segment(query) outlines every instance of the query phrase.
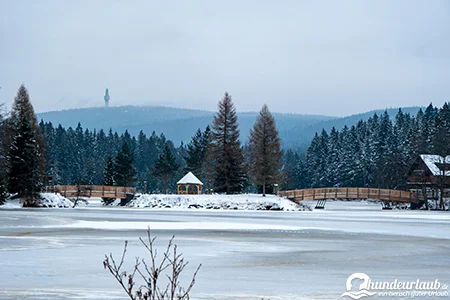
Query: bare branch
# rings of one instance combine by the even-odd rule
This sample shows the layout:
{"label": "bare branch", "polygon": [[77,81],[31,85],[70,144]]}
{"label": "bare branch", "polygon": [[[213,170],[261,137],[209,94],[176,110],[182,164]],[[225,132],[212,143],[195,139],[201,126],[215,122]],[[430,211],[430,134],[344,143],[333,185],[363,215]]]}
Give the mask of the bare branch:
{"label": "bare branch", "polygon": [[[157,251],[154,247],[154,243],[157,238],[151,236],[150,228],[147,228],[147,239],[138,238],[149,254],[150,264],[147,264],[145,260],[136,257],[134,266],[132,272],[128,273],[122,270],[127,250],[128,242],[125,243],[120,262],[117,264],[112,255],[105,255],[105,259],[103,263],[105,269],[107,268],[131,300],[163,300],[170,299],[185,300],[189,299],[189,295],[195,283],[195,279],[202,264],[199,265],[194,274],[187,289],[184,289],[179,282],[180,275],[188,264],[184,259],[182,255],[177,253],[177,246],[173,243],[175,236],[171,237],[159,263],[157,261]],[[135,277],[138,273],[138,278],[144,282],[137,287]],[[166,277],[162,277],[163,272],[168,269],[170,270]],[[167,279],[167,284],[160,281],[165,278]]]}

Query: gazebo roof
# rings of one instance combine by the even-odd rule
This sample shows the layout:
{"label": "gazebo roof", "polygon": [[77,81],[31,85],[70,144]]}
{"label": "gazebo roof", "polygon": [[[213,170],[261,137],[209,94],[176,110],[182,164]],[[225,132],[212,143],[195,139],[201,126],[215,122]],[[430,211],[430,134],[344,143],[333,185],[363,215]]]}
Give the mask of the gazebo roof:
{"label": "gazebo roof", "polygon": [[177,182],[177,184],[192,184],[203,185],[203,184],[192,172],[188,172],[184,177]]}

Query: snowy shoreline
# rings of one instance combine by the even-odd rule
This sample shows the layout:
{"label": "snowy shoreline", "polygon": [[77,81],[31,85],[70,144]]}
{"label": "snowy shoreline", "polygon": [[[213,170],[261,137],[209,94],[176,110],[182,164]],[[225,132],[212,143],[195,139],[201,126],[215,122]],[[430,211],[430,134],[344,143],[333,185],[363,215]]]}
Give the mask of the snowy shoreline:
{"label": "snowy shoreline", "polygon": [[[249,210],[294,211],[307,211],[311,210],[308,205],[301,204],[297,204],[289,200],[277,196],[271,195],[264,197],[254,194],[226,195],[175,195],[153,194],[137,194],[135,198],[129,202],[126,206],[121,206],[123,208],[176,209],[201,209],[224,210]],[[59,194],[49,193],[40,193],[41,200],[37,207],[46,208],[73,208],[73,201],[64,197]],[[1,209],[13,209],[22,208],[22,203],[21,199],[11,199],[6,201],[4,205],[0,205]],[[110,206],[120,206],[120,200],[120,199],[116,199]],[[108,206],[101,206],[106,208]],[[83,203],[82,206],[86,207]]]}
{"label": "snowy shoreline", "polygon": [[268,195],[264,198],[262,195],[254,194],[222,195],[175,195],[153,194],[140,194],[126,205],[129,207],[138,208],[166,208],[189,209],[202,209],[225,210],[260,210],[283,211],[301,211],[310,210],[309,206],[302,204],[298,204],[284,198],[272,195]]}
{"label": "snowy shoreline", "polygon": [[[136,194],[135,198],[124,206],[120,206],[122,199],[117,199],[108,205],[103,205],[101,198],[87,198],[80,201],[76,207],[104,208],[141,209],[195,210],[220,210],[249,211],[312,211],[316,203],[315,201],[305,201],[298,203],[273,195],[268,195],[265,197],[259,194],[247,194],[225,195],[214,194],[210,195],[187,195],[165,194]],[[49,193],[40,193],[41,200],[36,208],[73,208],[74,204],[74,200],[63,197],[59,194]],[[327,203],[354,202],[365,203],[369,205],[381,205],[380,200],[360,199],[345,200],[329,199]],[[7,199],[3,205],[0,205],[0,209],[15,209],[22,208],[22,203],[21,199]],[[404,203],[392,204],[393,210],[410,210],[409,205]],[[437,206],[436,201],[429,201],[430,210],[436,210]],[[445,203],[447,208],[450,206],[450,199],[446,199]],[[419,211],[425,211],[424,207]]]}
{"label": "snowy shoreline", "polygon": [[[36,208],[72,208],[74,203],[70,200],[64,197],[58,193],[40,193],[40,202]],[[0,208],[9,209],[22,208],[23,201],[19,198],[15,199],[7,199],[3,205],[0,205]]]}

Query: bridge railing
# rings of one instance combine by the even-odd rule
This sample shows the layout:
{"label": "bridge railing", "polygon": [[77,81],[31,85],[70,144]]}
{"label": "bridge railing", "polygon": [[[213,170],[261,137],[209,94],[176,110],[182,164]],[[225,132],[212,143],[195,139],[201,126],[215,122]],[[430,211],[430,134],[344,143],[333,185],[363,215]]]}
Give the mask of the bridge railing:
{"label": "bridge railing", "polygon": [[123,199],[127,198],[127,195],[134,195],[136,192],[136,188],[119,186],[88,185],[58,185],[54,186],[48,186],[44,189],[48,192],[59,192],[62,196],[70,198],[79,197],[91,197],[114,198],[119,198]]}
{"label": "bridge railing", "polygon": [[387,201],[402,202],[418,202],[418,196],[415,192],[388,189],[368,188],[338,187],[332,188],[319,188],[295,190],[284,191],[280,191],[279,195],[295,201],[310,200],[337,199],[375,199]]}

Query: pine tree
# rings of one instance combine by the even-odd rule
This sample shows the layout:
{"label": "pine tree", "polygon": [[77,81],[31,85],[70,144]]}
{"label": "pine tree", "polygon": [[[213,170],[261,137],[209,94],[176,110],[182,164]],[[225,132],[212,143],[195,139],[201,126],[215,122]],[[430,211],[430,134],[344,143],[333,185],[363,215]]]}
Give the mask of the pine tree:
{"label": "pine tree", "polygon": [[444,192],[446,188],[446,179],[445,172],[450,168],[447,164],[446,156],[450,155],[450,106],[448,103],[444,103],[443,107],[439,111],[436,116],[435,121],[435,129],[432,136],[433,150],[434,153],[443,157],[441,169],[441,173],[438,180],[439,192],[439,206],[441,210],[445,210],[444,197]]}
{"label": "pine tree", "polygon": [[25,87],[22,85],[19,90],[14,102],[10,120],[10,125],[13,132],[13,140],[9,152],[10,161],[9,178],[9,191],[16,194],[25,199],[23,206],[32,206],[36,205],[35,200],[37,195],[42,187],[45,168],[45,159],[43,138],[40,131],[33,108],[30,102],[28,93]]}
{"label": "pine tree", "polygon": [[425,153],[432,154],[433,154],[434,149],[433,144],[433,137],[435,133],[436,129],[436,125],[437,109],[435,109],[431,103],[430,103],[428,107],[425,110],[423,117],[423,132],[426,146]]}
{"label": "pine tree", "polygon": [[111,186],[115,185],[115,166],[113,158],[110,156],[109,156],[106,161],[106,164],[103,175],[103,185]]}
{"label": "pine tree", "polygon": [[3,110],[3,104],[0,104],[0,135],[2,138],[0,141],[0,205],[2,204],[7,195],[7,145],[5,141],[6,139],[4,138],[6,134],[5,121]]}
{"label": "pine tree", "polygon": [[133,165],[133,155],[127,142],[122,143],[122,148],[116,156],[114,169],[115,175],[114,180],[117,186],[130,186],[134,183],[135,179],[136,171]]}
{"label": "pine tree", "polygon": [[339,162],[341,150],[341,142],[339,137],[339,133],[334,126],[332,127],[328,139],[328,143],[327,147],[328,149],[328,153],[325,164],[326,164],[325,168],[325,172],[326,184],[324,181],[324,186],[339,186],[339,181],[338,183],[339,177]]}
{"label": "pine tree", "polygon": [[266,186],[271,184],[280,183],[281,177],[280,171],[282,166],[282,158],[281,143],[276,126],[275,120],[268,108],[265,104],[261,110],[252,130],[250,132],[249,148],[250,156],[250,178],[252,183],[258,186],[262,186],[262,192],[263,196],[266,196]]}
{"label": "pine tree", "polygon": [[167,193],[169,180],[175,173],[179,169],[179,165],[176,161],[176,159],[172,153],[169,146],[166,145],[162,154],[158,158],[153,169],[153,175],[159,178],[163,182],[164,192]]}
{"label": "pine tree", "polygon": [[292,190],[304,187],[299,184],[300,180],[298,172],[298,168],[300,163],[302,163],[297,153],[295,153],[292,149],[288,149],[283,155],[282,180],[283,180],[280,186],[281,190]]}
{"label": "pine tree", "polygon": [[210,129],[209,124],[203,133],[199,128],[196,133],[192,138],[190,142],[187,146],[187,154],[184,159],[185,159],[186,165],[185,172],[191,172],[195,175],[202,181],[206,181],[206,157],[211,138]]}
{"label": "pine tree", "polygon": [[337,181],[336,186],[342,186],[346,187],[351,186],[356,186],[357,176],[358,164],[360,164],[360,156],[359,145],[355,133],[356,129],[353,125],[349,130],[346,125],[341,132],[339,137],[340,141],[341,148],[339,154],[339,162],[335,169],[337,173]]}
{"label": "pine tree", "polygon": [[214,116],[212,134],[212,158],[214,161],[214,189],[218,192],[224,192],[228,194],[237,193],[243,191],[245,179],[244,166],[244,158],[239,138],[238,122],[236,112],[230,95],[226,91],[223,98],[218,104],[218,113]]}

